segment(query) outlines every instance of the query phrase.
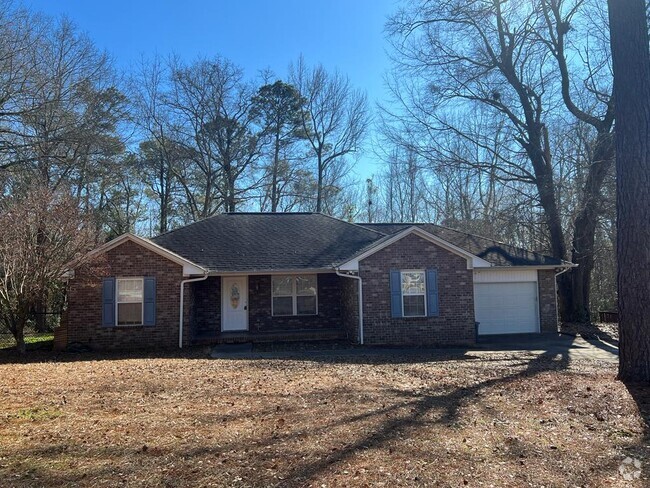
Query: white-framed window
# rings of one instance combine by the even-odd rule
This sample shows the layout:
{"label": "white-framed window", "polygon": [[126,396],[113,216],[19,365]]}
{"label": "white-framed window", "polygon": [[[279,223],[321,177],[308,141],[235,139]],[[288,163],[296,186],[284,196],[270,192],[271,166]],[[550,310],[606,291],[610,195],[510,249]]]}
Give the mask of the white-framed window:
{"label": "white-framed window", "polygon": [[426,316],[426,279],[424,270],[410,270],[401,272],[402,313],[404,317],[415,317]]}
{"label": "white-framed window", "polygon": [[117,325],[142,325],[144,322],[143,312],[144,286],[144,278],[117,278],[116,309],[116,321]]}
{"label": "white-framed window", "polygon": [[274,275],[272,278],[272,316],[317,315],[317,275]]}

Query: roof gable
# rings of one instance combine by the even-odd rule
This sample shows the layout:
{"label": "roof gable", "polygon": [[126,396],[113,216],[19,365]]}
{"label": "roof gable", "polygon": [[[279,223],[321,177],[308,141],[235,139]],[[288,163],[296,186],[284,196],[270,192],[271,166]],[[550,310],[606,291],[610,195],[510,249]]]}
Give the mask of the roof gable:
{"label": "roof gable", "polygon": [[378,241],[367,249],[362,251],[344,262],[341,262],[338,267],[343,270],[358,270],[358,263],[364,259],[389,246],[396,243],[409,235],[416,235],[435,244],[444,249],[466,259],[467,263],[467,269],[472,269],[476,267],[491,267],[490,263],[451,243],[416,226],[409,226],[407,228]]}
{"label": "roof gable", "polygon": [[183,276],[206,274],[206,269],[179,255],[147,239],[128,233],[126,233],[108,242],[91,252],[88,257],[91,258],[105,253],[127,242],[132,242],[161,256],[169,260],[178,264],[183,267]]}
{"label": "roof gable", "polygon": [[556,258],[484,237],[433,224],[423,223],[410,224],[402,223],[385,223],[373,224],[363,223],[362,226],[383,232],[388,235],[392,235],[412,226],[416,226],[457,246],[488,262],[491,266],[506,267],[547,267],[551,268],[572,266],[572,264]]}

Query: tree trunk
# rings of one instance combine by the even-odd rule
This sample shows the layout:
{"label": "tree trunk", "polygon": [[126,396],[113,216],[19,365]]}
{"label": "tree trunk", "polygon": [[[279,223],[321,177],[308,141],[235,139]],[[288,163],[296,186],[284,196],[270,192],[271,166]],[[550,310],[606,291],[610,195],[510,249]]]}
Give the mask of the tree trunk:
{"label": "tree trunk", "polygon": [[276,131],[275,138],[274,156],[272,172],[271,193],[271,212],[275,213],[277,210],[279,201],[278,190],[278,174],[279,166],[280,144],[280,135],[279,131]]}
{"label": "tree trunk", "polygon": [[18,352],[23,356],[26,352],[26,347],[24,337],[24,328],[26,320],[26,315],[19,312],[18,315],[11,318],[11,325],[9,328],[13,335],[16,343],[16,348]]}
{"label": "tree trunk", "polygon": [[595,144],[592,160],[582,194],[580,209],[574,224],[574,234],[572,244],[571,261],[579,266],[560,277],[559,285],[563,298],[560,311],[562,322],[579,322],[584,323],[590,321],[590,294],[591,278],[594,265],[595,235],[599,217],[602,211],[600,199],[603,183],[613,163],[613,145],[612,134],[607,130],[598,134]]}
{"label": "tree trunk", "polygon": [[619,378],[624,381],[650,383],[650,134],[650,56],[648,30],[644,0],[608,0],[613,67],[616,126],[617,215],[618,302],[619,316]]}
{"label": "tree trunk", "polygon": [[534,169],[540,204],[544,211],[549,238],[552,256],[559,259],[566,259],[566,249],[562,227],[555,191],[555,185],[552,166],[550,160],[550,156],[543,146],[541,132],[536,129],[529,129],[529,134],[530,142],[523,145],[526,150]]}
{"label": "tree trunk", "polygon": [[160,164],[159,185],[161,190],[160,207],[159,233],[165,233],[167,230],[169,199],[169,188],[168,183],[169,175],[165,176],[165,161],[161,159]]}
{"label": "tree trunk", "polygon": [[323,176],[324,170],[323,172],[322,156],[319,151],[318,157],[317,180],[317,193],[316,212],[321,214],[322,208],[323,184]]}
{"label": "tree trunk", "polygon": [[231,174],[227,174],[226,179],[227,186],[226,193],[226,208],[228,212],[235,212],[236,208],[235,195],[235,186],[234,179]]}
{"label": "tree trunk", "polygon": [[34,316],[35,330],[40,333],[48,332],[47,319],[47,305],[48,301],[47,292],[43,292],[35,305],[34,310]]}
{"label": "tree trunk", "polygon": [[26,346],[24,338],[24,333],[21,333],[20,336],[19,336],[15,338],[16,342],[16,348],[19,353],[19,354],[24,355],[26,354]]}

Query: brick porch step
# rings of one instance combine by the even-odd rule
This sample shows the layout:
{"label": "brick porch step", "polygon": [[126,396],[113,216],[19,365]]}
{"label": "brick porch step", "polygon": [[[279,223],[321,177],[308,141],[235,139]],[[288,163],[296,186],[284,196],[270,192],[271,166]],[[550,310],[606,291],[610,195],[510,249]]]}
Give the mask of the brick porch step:
{"label": "brick porch step", "polygon": [[280,331],[258,332],[223,332],[218,335],[209,337],[199,337],[192,341],[196,344],[227,344],[250,343],[279,342],[304,341],[330,341],[343,340],[347,339],[347,335],[345,331],[338,329],[321,329],[317,330],[296,330]]}

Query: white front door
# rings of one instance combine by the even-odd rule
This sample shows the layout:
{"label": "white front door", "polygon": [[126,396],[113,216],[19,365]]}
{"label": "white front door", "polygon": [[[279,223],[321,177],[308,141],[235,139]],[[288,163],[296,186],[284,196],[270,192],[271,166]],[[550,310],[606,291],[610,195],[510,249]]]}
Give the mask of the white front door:
{"label": "white front door", "polygon": [[230,276],[228,277],[223,277],[221,290],[222,302],[221,306],[222,314],[222,331],[241,331],[248,330],[248,289],[247,276]]}

